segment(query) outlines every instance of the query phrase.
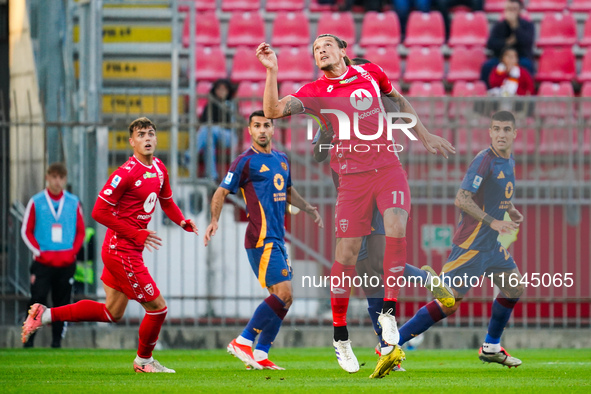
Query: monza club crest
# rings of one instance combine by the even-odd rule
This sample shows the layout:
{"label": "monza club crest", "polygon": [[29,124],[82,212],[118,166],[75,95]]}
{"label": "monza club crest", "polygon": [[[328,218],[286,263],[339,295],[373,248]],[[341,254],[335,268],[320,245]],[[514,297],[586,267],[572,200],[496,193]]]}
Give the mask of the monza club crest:
{"label": "monza club crest", "polygon": [[154,294],[154,289],[151,283],[148,283],[144,288],[147,293],[151,296],[155,295]]}
{"label": "monza club crest", "polygon": [[341,228],[342,232],[346,232],[348,228],[348,220],[346,219],[341,219],[339,222],[340,230]]}

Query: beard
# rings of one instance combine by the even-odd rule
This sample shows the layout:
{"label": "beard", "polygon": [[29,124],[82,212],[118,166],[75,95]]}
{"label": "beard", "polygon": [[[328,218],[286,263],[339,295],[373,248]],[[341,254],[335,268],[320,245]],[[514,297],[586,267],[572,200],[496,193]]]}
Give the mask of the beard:
{"label": "beard", "polygon": [[257,140],[257,144],[263,148],[265,148],[269,145],[270,141],[269,139],[268,139],[263,142],[261,142]]}
{"label": "beard", "polygon": [[334,71],[335,67],[335,64],[328,64],[324,66],[319,69],[323,71],[327,71],[331,72]]}

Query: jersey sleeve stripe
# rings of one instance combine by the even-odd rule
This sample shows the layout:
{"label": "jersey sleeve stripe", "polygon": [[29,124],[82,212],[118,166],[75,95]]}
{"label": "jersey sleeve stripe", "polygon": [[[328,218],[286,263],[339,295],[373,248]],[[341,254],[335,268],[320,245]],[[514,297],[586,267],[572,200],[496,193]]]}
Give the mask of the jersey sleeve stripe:
{"label": "jersey sleeve stripe", "polygon": [[100,198],[109,204],[113,206],[117,205],[109,201],[100,195],[98,197]]}
{"label": "jersey sleeve stripe", "polygon": [[32,198],[27,205],[21,228],[21,236],[23,240],[27,246],[31,251],[36,258],[41,254],[40,249],[36,248],[30,241],[26,233],[27,227],[29,220],[31,210],[34,205]]}

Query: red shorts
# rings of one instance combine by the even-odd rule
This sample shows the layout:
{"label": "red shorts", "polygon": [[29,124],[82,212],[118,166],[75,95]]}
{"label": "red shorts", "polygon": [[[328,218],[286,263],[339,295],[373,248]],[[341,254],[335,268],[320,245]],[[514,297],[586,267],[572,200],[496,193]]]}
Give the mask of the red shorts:
{"label": "red shorts", "polygon": [[401,165],[392,165],[375,170],[358,173],[341,175],[337,199],[335,221],[336,238],[348,238],[365,236],[370,234],[374,207],[377,207],[382,215],[387,208],[401,208],[410,214],[411,200],[410,191],[406,173]]}
{"label": "red shorts", "polygon": [[155,300],[161,294],[143,261],[142,254],[125,254],[103,250],[102,256],[104,267],[101,279],[106,285],[125,294],[128,299],[143,303]]}

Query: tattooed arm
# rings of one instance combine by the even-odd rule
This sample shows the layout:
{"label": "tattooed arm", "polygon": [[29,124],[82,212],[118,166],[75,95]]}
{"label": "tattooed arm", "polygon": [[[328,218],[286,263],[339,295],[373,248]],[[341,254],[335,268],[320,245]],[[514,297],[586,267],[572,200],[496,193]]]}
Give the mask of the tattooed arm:
{"label": "tattooed arm", "polygon": [[446,158],[448,158],[447,153],[455,154],[455,149],[452,144],[443,138],[430,133],[422,123],[413,107],[410,104],[395,88],[387,96],[390,101],[391,99],[392,104],[396,105],[400,108],[400,112],[409,113],[415,116],[417,120],[417,124],[413,128],[419,138],[425,147],[430,153],[435,154],[439,151]]}
{"label": "tattooed arm", "polygon": [[484,211],[474,202],[473,197],[474,193],[464,189],[459,189],[455,201],[455,205],[463,211],[478,221],[489,226],[494,230],[502,234],[509,233],[518,228],[519,224],[515,222],[509,222],[497,220],[495,219]]}
{"label": "tattooed arm", "polygon": [[272,119],[284,117],[303,112],[304,108],[300,101],[292,96],[287,96],[279,100],[278,95],[278,86],[277,81],[278,67],[276,54],[270,47],[268,43],[262,42],[256,50],[256,55],[261,63],[267,68],[265,87],[263,101],[263,109],[266,117]]}

